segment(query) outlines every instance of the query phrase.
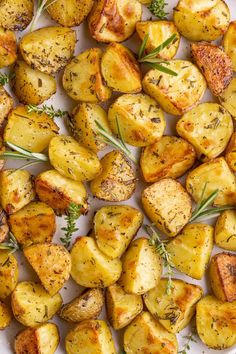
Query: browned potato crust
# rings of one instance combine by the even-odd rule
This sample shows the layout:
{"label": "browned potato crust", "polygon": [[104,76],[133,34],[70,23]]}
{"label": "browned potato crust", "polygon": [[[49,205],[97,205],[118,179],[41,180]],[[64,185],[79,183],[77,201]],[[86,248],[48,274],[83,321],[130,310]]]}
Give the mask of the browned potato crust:
{"label": "browned potato crust", "polygon": [[22,31],[28,26],[32,19],[33,18],[34,2],[33,0],[4,0],[0,2],[0,26],[6,29],[11,30],[18,31]]}
{"label": "browned potato crust", "polygon": [[0,330],[2,330],[6,328],[10,324],[12,316],[11,313],[10,308],[4,303],[0,301]]}
{"label": "browned potato crust", "polygon": [[0,28],[0,68],[8,66],[14,63],[17,57],[17,48],[16,37],[14,33],[14,32]]}
{"label": "browned potato crust", "polygon": [[14,102],[12,98],[7,92],[4,88],[4,87],[0,85],[0,131],[2,130],[6,122],[7,117],[13,107]]}
{"label": "browned potato crust", "polygon": [[235,172],[236,172],[236,133],[235,131],[232,135],[226,150],[225,153],[225,159],[231,169]]}
{"label": "browned potato crust", "polygon": [[6,215],[3,209],[0,208],[0,243],[5,241],[6,238],[8,234],[9,230],[9,228],[7,220]]}

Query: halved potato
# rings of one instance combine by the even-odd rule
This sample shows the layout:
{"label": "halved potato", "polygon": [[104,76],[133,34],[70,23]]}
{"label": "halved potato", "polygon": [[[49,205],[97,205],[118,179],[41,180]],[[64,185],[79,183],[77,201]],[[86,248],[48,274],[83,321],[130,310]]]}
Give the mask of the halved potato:
{"label": "halved potato", "polygon": [[17,283],[18,279],[18,264],[16,258],[8,251],[10,250],[1,250],[0,253],[0,281],[1,285],[0,290],[0,299],[3,300],[9,296],[11,294],[15,287]]}
{"label": "halved potato", "polygon": [[7,120],[8,115],[13,107],[14,102],[12,98],[7,92],[4,88],[4,87],[0,85],[0,131],[2,130]]}
{"label": "halved potato", "polygon": [[223,91],[219,97],[220,102],[223,107],[226,108],[233,117],[235,120],[236,118],[236,78],[233,78],[230,83],[224,91]]}
{"label": "halved potato", "polygon": [[235,48],[236,34],[236,21],[232,21],[229,25],[227,30],[224,36],[223,41],[223,46],[225,51],[231,59],[232,60],[233,70],[236,71],[236,52]]}
{"label": "halved potato", "polygon": [[9,232],[9,228],[7,219],[6,214],[3,209],[0,208],[0,243],[5,241],[7,237]]}
{"label": "halved potato", "polygon": [[220,216],[218,218],[215,227],[215,232],[214,236],[215,242],[218,246],[224,249],[229,250],[236,251],[236,211],[232,210],[227,210],[223,212],[222,212]]}
{"label": "halved potato", "polygon": [[[14,33],[14,32],[5,29],[0,27],[0,68],[2,68],[8,66],[12,64],[16,61],[17,57],[17,46],[16,37]],[[0,5],[0,10],[1,8],[1,3]]]}
{"label": "halved potato", "polygon": [[0,301],[0,330],[2,330],[9,326],[10,323],[12,318],[11,312],[9,307],[4,303]]}
{"label": "halved potato", "polygon": [[181,115],[195,106],[196,106],[203,96],[206,89],[206,83],[204,78],[197,67],[189,61],[183,60],[173,60],[169,62],[168,68],[177,73],[177,76],[173,76],[159,71],[155,69],[149,71],[145,76],[143,80],[143,88],[145,92],[155,99],[166,112],[175,115]]}
{"label": "halved potato", "polygon": [[140,147],[149,145],[160,139],[164,132],[166,126],[166,122],[162,111],[157,104],[156,101],[149,96],[144,94],[126,94],[118,97],[114,103],[110,106],[108,114],[108,121],[112,130],[115,134],[119,134],[118,129],[117,120],[123,137],[126,142],[131,145]]}
{"label": "halved potato", "polygon": [[11,30],[18,31],[22,31],[28,26],[32,19],[33,18],[34,4],[33,0],[4,0],[0,2],[0,14],[1,12],[0,21],[0,26],[6,29]]}

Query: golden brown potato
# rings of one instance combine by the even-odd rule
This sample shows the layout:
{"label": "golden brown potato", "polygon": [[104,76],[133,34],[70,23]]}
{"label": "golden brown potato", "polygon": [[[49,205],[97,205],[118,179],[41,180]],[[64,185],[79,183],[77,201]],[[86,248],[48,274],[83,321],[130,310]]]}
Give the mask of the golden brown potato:
{"label": "golden brown potato", "polygon": [[218,218],[215,227],[215,232],[214,236],[215,242],[218,246],[224,249],[229,250],[236,251],[236,211],[232,210],[227,210],[223,212],[222,212],[220,216]]}
{"label": "golden brown potato", "polygon": [[236,78],[233,78],[228,86],[220,96],[218,97],[222,106],[227,109],[234,119],[236,119]]}
{"label": "golden brown potato", "polygon": [[166,126],[166,122],[162,111],[156,103],[157,102],[148,95],[140,94],[126,94],[118,97],[114,103],[110,106],[108,114],[108,121],[112,130],[115,134],[119,134],[118,129],[117,120],[125,142],[131,145],[140,147],[149,145],[160,139],[164,132]]}
{"label": "golden brown potato", "polygon": [[177,76],[173,76],[159,71],[155,69],[149,71],[145,76],[143,80],[143,88],[145,92],[155,99],[166,112],[175,115],[181,115],[195,106],[196,106],[203,96],[206,88],[206,83],[204,78],[197,67],[190,62],[185,60],[173,60],[169,62],[168,68],[177,73]]}
{"label": "golden brown potato", "polygon": [[223,41],[223,46],[225,51],[232,61],[233,69],[235,72],[236,70],[236,54],[235,50],[236,32],[236,21],[232,21],[229,25],[227,30],[224,36]]}
{"label": "golden brown potato", "polygon": [[136,185],[136,181],[135,174],[129,161],[121,152],[117,151],[111,151],[104,156],[101,160],[102,169],[102,173],[91,182],[91,191],[93,195],[99,199],[112,202],[116,202],[126,200],[128,200],[134,192]]}
{"label": "golden brown potato", "polygon": [[186,191],[179,182],[169,178],[165,178],[153,184],[145,189],[142,194],[142,201],[143,207],[147,215],[154,224],[164,233],[170,237],[175,237],[188,222],[191,216],[192,206],[191,200],[189,196]]}
{"label": "golden brown potato", "polygon": [[205,199],[216,190],[218,189],[218,193],[213,203],[215,206],[232,205],[236,205],[236,180],[235,175],[231,171],[224,158],[223,157],[219,157],[203,164],[199,166],[190,172],[187,177],[186,182],[186,187],[187,191],[191,194],[195,202],[199,202],[201,197],[204,186],[206,186],[204,196]]}
{"label": "golden brown potato", "polygon": [[236,316],[236,302],[230,303],[224,303],[213,296],[208,295],[198,302],[196,309],[196,319],[197,331],[200,338],[207,346],[211,348],[220,350],[228,348],[236,344],[235,318]]}
{"label": "golden brown potato", "polygon": [[92,103],[103,102],[107,100],[111,97],[112,93],[111,89],[107,87],[107,86],[102,77],[101,70],[101,66],[102,50],[99,48],[91,48],[77,55],[66,67],[63,76],[63,86],[67,94],[72,98],[77,101],[87,102]]}
{"label": "golden brown potato", "polygon": [[224,109],[220,104],[210,102],[212,103],[203,103],[184,114],[182,118],[177,121],[176,129],[179,135],[193,145],[197,153],[197,156],[203,160],[207,160],[212,159],[220,155],[225,149],[234,130],[231,116],[226,109]]}
{"label": "golden brown potato", "polygon": [[18,279],[18,264],[16,258],[8,251],[10,250],[1,250],[0,253],[0,281],[1,285],[0,290],[0,299],[3,300],[9,296],[11,294],[15,287],[17,283]]}
{"label": "golden brown potato", "polygon": [[107,315],[110,323],[115,330],[118,330],[125,327],[142,311],[143,307],[142,297],[138,295],[134,294],[129,294],[125,293],[121,286],[115,284],[108,287],[106,291],[106,301]]}
{"label": "golden brown potato", "polygon": [[92,237],[79,237],[76,241],[72,248],[71,253],[72,266],[71,273],[72,278],[80,285],[87,287],[97,287],[101,288],[106,287],[115,283],[119,278],[122,270],[122,266],[121,262],[118,258],[114,259],[111,259],[103,253],[99,249],[95,241]]}
{"label": "golden brown potato", "polygon": [[74,299],[70,302],[62,306],[59,315],[61,318],[69,322],[73,322],[77,323],[85,320],[96,319],[100,315],[104,303],[104,299],[103,290],[96,288],[92,288],[94,289],[89,289],[84,292],[78,297]]}
{"label": "golden brown potato", "polygon": [[168,354],[177,354],[178,348],[178,343],[175,334],[170,333],[156,320],[152,316],[149,312],[141,312],[134,320],[126,329],[124,335],[124,349],[127,354],[138,354],[153,353],[159,354],[163,353]]}
{"label": "golden brown potato", "polygon": [[141,295],[158,285],[162,272],[162,262],[161,258],[153,246],[149,244],[149,242],[147,238],[142,237],[133,241],[124,255],[122,259],[122,273],[120,278],[119,283],[122,287],[126,293]]}
{"label": "golden brown potato", "polygon": [[177,237],[170,241],[167,246],[167,249],[171,256],[171,259],[175,267],[180,271],[195,279],[200,280],[204,274],[210,258],[213,247],[213,236],[214,230],[212,226],[206,224],[194,223],[186,226]]}
{"label": "golden brown potato", "polygon": [[12,98],[7,92],[4,88],[4,87],[0,85],[0,131],[2,130],[6,122],[7,118],[8,115],[13,107],[14,102]]}
{"label": "golden brown potato", "polygon": [[236,134],[235,131],[232,135],[226,150],[225,153],[225,159],[231,169],[235,172],[236,172]]}
{"label": "golden brown potato", "polygon": [[195,161],[196,157],[196,153],[192,145],[183,139],[173,136],[163,136],[155,143],[144,148],[142,152],[140,160],[140,164],[143,176],[146,182],[156,182],[163,178],[171,178],[175,179],[180,177],[185,174],[187,170],[191,168]]}
{"label": "golden brown potato", "polygon": [[60,294],[58,294],[51,296],[40,284],[29,281],[25,281],[17,284],[17,285],[11,296],[11,302],[13,313],[17,321],[18,321],[25,326],[33,327],[37,326],[41,323],[45,323],[55,315],[60,308],[62,304],[62,299]]}
{"label": "golden brown potato", "polygon": [[8,306],[2,302],[0,300],[0,330],[2,330],[9,326],[12,317],[11,312]]}
{"label": "golden brown potato", "polygon": [[18,333],[15,339],[14,344],[14,349],[16,354],[34,354],[38,353],[47,354],[54,354],[59,343],[60,339],[59,333],[58,329],[56,325],[52,323],[47,323],[34,328],[28,328]]}
{"label": "golden brown potato", "polygon": [[[17,57],[17,48],[16,37],[14,33],[14,32],[5,29],[0,27],[0,68],[2,68],[8,66],[12,64],[16,61]],[[1,3],[0,5],[0,10],[1,8]]]}
{"label": "golden brown potato", "polygon": [[199,301],[203,294],[203,290],[198,286],[184,282],[184,281],[176,279],[172,279],[172,283],[173,287],[170,294],[166,293],[167,284],[168,280],[164,278],[159,282],[157,287],[151,290],[145,294],[143,296],[145,304],[150,313],[171,333],[176,333],[180,331],[188,325],[195,313],[196,303]]}
{"label": "golden brown potato", "polygon": [[217,96],[221,95],[230,83],[232,79],[233,73],[232,66],[232,62],[228,56],[222,49],[215,45],[208,43],[191,43],[191,53],[196,63],[201,70],[205,78],[209,88],[214,95]]}
{"label": "golden brown potato", "polygon": [[33,0],[3,0],[0,4],[0,11],[1,15],[0,20],[0,27],[2,27],[9,30],[20,31],[24,30],[29,24],[33,18],[34,4]]}
{"label": "golden brown potato", "polygon": [[104,79],[106,83],[109,87],[115,91],[126,93],[134,93],[142,91],[141,76],[141,72],[138,63],[135,58],[131,51],[126,47],[118,43],[111,43],[106,49],[102,57],[101,64],[101,71]]}
{"label": "golden brown potato", "polygon": [[88,18],[88,22],[89,28],[91,34],[94,39],[100,42],[120,42],[124,41],[130,37],[135,30],[135,26],[137,21],[141,20],[142,10],[141,4],[136,0],[131,1],[127,0],[113,0],[109,1],[105,0],[96,0],[91,12]]}
{"label": "golden brown potato", "polygon": [[100,353],[109,354],[116,354],[115,346],[112,337],[110,330],[108,326],[105,321],[101,320],[86,320],[88,321],[83,321],[79,324],[67,334],[65,341],[65,345],[67,354],[84,354],[86,349],[87,353],[92,353],[96,354]]}
{"label": "golden brown potato", "polygon": [[0,208],[0,243],[5,241],[8,235],[9,229],[8,223],[7,219],[6,214],[3,209]]}
{"label": "golden brown potato", "polygon": [[74,203],[81,206],[81,213],[85,215],[88,209],[87,196],[87,192],[85,187],[83,183],[72,180],[61,175],[55,170],[51,170],[40,173],[37,177],[35,183],[36,192],[40,200],[41,201],[47,204],[59,215],[66,213],[70,203]]}
{"label": "golden brown potato", "polygon": [[32,32],[26,34],[21,40],[19,46],[20,51],[23,58],[32,68],[37,69],[45,73],[50,74],[56,73],[64,67],[72,57],[74,52],[76,41],[76,33],[72,29],[64,27],[55,26],[51,27],[45,27]]}

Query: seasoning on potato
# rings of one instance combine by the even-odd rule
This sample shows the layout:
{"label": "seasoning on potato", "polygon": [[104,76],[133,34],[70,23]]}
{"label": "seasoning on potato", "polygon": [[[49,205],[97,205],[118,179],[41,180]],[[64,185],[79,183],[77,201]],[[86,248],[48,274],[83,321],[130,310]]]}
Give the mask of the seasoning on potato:
{"label": "seasoning on potato", "polygon": [[227,210],[223,212],[222,212],[220,216],[217,219],[217,221],[215,227],[214,238],[216,245],[217,245],[222,248],[227,250],[236,251],[236,211],[232,210]]}
{"label": "seasoning on potato", "polygon": [[18,31],[22,31],[28,26],[31,21],[33,17],[34,8],[34,4],[33,0],[8,0],[6,1],[1,1],[0,6],[0,11],[1,15],[0,20],[0,27],[2,27],[8,30]]}
{"label": "seasoning on potato", "polygon": [[236,55],[235,50],[236,32],[236,21],[232,21],[229,25],[223,39],[223,45],[224,49],[227,54],[231,59],[232,60],[233,70],[236,71]]}
{"label": "seasoning on potato", "polygon": [[0,281],[1,285],[0,290],[0,299],[3,300],[9,296],[12,292],[17,284],[18,280],[18,264],[16,259],[14,255],[9,252],[11,251],[7,250],[0,250]]}

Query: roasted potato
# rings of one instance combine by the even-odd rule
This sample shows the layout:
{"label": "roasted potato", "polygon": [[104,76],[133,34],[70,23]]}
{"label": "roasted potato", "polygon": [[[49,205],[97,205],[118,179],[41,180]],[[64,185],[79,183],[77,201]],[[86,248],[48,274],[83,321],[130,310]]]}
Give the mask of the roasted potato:
{"label": "roasted potato", "polygon": [[[16,37],[13,31],[10,31],[0,27],[0,68],[2,68],[8,66],[12,64],[16,61],[17,57],[17,48]],[[0,13],[1,11],[1,3],[0,5]],[[0,21],[1,23],[1,18]]]}
{"label": "roasted potato", "polygon": [[45,27],[32,32],[26,34],[21,40],[19,44],[19,48],[22,56],[25,61],[29,65],[33,68],[41,71],[48,74],[53,74],[57,72],[63,68],[69,61],[72,57],[74,52],[76,41],[76,33],[71,28],[52,26],[54,27]]}
{"label": "roasted potato", "polygon": [[232,135],[226,150],[225,153],[225,159],[231,169],[235,172],[236,172],[236,134],[235,131]]}
{"label": "roasted potato", "polygon": [[194,223],[193,224],[189,224],[183,229],[179,235],[168,243],[167,249],[171,256],[171,259],[175,267],[180,271],[195,279],[200,280],[204,274],[210,258],[213,247],[213,238],[214,230],[212,226],[206,224]]}
{"label": "roasted potato", "polygon": [[27,106],[18,106],[12,110],[8,117],[8,121],[4,131],[4,141],[12,143],[20,147],[33,152],[40,152],[47,148],[51,139],[59,133],[59,128],[54,122],[46,113],[42,113],[34,112],[29,113]]}
{"label": "roasted potato", "polygon": [[86,320],[88,321],[83,321],[77,325],[74,329],[70,330],[65,339],[66,354],[84,354],[86,349],[87,353],[100,354],[116,354],[116,350],[115,347],[110,330],[108,326],[105,321],[101,320]]}
{"label": "roasted potato", "polygon": [[140,354],[153,353],[177,354],[178,348],[178,343],[175,334],[170,333],[156,320],[152,316],[149,312],[141,312],[125,330],[124,337],[124,349],[127,354]]}
{"label": "roasted potato", "polygon": [[122,266],[121,262],[118,258],[114,259],[111,259],[102,252],[100,250],[97,245],[95,241],[92,237],[79,237],[76,241],[72,248],[71,253],[72,267],[71,271],[71,275],[75,282],[85,287],[89,287],[93,288],[96,287],[101,288],[106,287],[115,283],[119,278],[122,270]]}
{"label": "roasted potato", "polygon": [[236,316],[236,302],[230,303],[224,303],[213,296],[208,295],[198,302],[196,309],[196,319],[197,331],[200,338],[207,346],[216,350],[219,349],[219,350],[228,348],[236,344],[235,318]]}
{"label": "roasted potato", "polygon": [[115,284],[108,287],[106,291],[106,301],[107,315],[110,323],[115,330],[121,329],[125,327],[142,311],[143,307],[142,296],[134,294],[129,294],[125,293],[121,286]]}
{"label": "roasted potato", "polygon": [[141,72],[138,63],[135,58],[131,51],[126,47],[118,43],[111,43],[106,49],[102,57],[101,64],[101,69],[102,75],[106,83],[109,87],[115,91],[126,93],[134,93],[142,91],[141,76]]}
{"label": "roasted potato", "polygon": [[223,157],[219,157],[203,164],[199,166],[190,172],[187,177],[186,182],[186,187],[187,191],[191,194],[195,202],[199,202],[201,197],[204,186],[206,186],[204,196],[206,198],[216,190],[218,189],[219,191],[213,203],[215,206],[232,205],[236,205],[236,180],[235,176],[231,171],[228,165]]}
{"label": "roasted potato", "polygon": [[102,77],[101,72],[101,66],[102,50],[99,48],[91,48],[76,56],[66,67],[63,76],[63,86],[67,94],[72,98],[77,101],[87,102],[92,103],[102,102],[106,101],[111,97],[112,93],[111,89],[107,87]]}
{"label": "roasted potato", "polygon": [[225,90],[232,80],[233,72],[231,59],[229,57],[221,48],[213,44],[207,43],[191,43],[191,52],[194,59],[196,63],[201,70],[205,78],[209,88],[214,95],[217,96],[221,95],[224,90]]}
{"label": "roasted potato", "polygon": [[70,302],[62,306],[59,315],[62,319],[69,322],[73,322],[77,323],[85,320],[96,319],[100,315],[104,303],[104,299],[103,290],[96,288],[92,288],[94,289],[89,289],[84,292],[78,297],[74,299]]}
{"label": "roasted potato", "polygon": [[11,294],[15,287],[17,283],[18,279],[18,264],[16,258],[11,254],[9,250],[0,250],[0,281],[1,285],[0,290],[0,299],[3,300],[6,298]]}
{"label": "roasted potato", "polygon": [[0,301],[0,330],[2,330],[9,326],[12,317],[11,312],[8,306],[4,303]]}
{"label": "roasted potato", "polygon": [[34,328],[28,328],[18,333],[15,339],[14,344],[14,349],[16,354],[33,354],[37,353],[48,354],[54,354],[59,343],[60,339],[59,332],[57,326],[53,323],[47,323]]}
{"label": "roasted potato", "polygon": [[149,71],[145,76],[143,80],[143,88],[145,92],[155,99],[166,112],[175,115],[181,115],[195,106],[196,106],[203,96],[206,89],[206,83],[204,78],[196,66],[190,62],[185,60],[173,60],[169,62],[168,68],[179,74],[176,77],[159,71],[155,69]]}
{"label": "roasted potato", "polygon": [[71,260],[70,255],[64,246],[55,244],[45,243],[40,243],[24,248],[24,255],[34,270],[37,274],[43,286],[51,296],[54,296],[63,286],[65,282],[69,279],[71,268]]}
{"label": "roasted potato", "polygon": [[158,53],[157,57],[165,60],[169,60],[173,58],[176,54],[179,46],[180,40],[180,36],[174,22],[171,21],[161,20],[156,21],[152,20],[147,21],[143,21],[136,24],[136,29],[137,33],[142,41],[143,41],[146,35],[149,35],[146,47],[146,52],[147,54],[155,49],[174,34],[176,34],[176,39],[168,46],[162,50]]}
{"label": "roasted potato", "polygon": [[190,40],[195,41],[211,41],[215,40],[224,34],[227,29],[230,19],[230,12],[228,7],[226,3],[222,0],[201,0],[195,1],[183,0],[179,0],[178,4],[174,9],[174,21],[180,33],[185,37]]}
{"label": "roasted potato", "polygon": [[104,156],[101,160],[102,169],[102,173],[91,182],[91,191],[93,195],[99,199],[112,202],[116,202],[126,200],[128,200],[134,192],[136,185],[136,181],[135,174],[129,161],[121,152],[117,151],[111,151]]}
{"label": "roasted potato", "polygon": [[6,213],[11,214],[16,212],[32,201],[35,197],[35,193],[32,175],[28,171],[24,170],[16,169],[9,169],[0,172],[0,203],[2,207],[6,212]]}
{"label": "roasted potato", "polygon": [[0,11],[1,15],[0,20],[0,27],[2,27],[9,30],[17,31],[21,31],[25,29],[29,24],[31,21],[33,17],[34,5],[34,1],[32,0],[4,0],[0,2]]}
{"label": "roasted potato", "polygon": [[233,70],[236,71],[236,53],[235,49],[236,33],[236,21],[234,21],[229,24],[229,25],[223,39],[223,46],[225,51],[232,61]]}
{"label": "roasted potato", "polygon": [[178,279],[172,279],[172,285],[173,287],[169,295],[166,291],[168,279],[162,278],[159,283],[157,287],[151,290],[145,294],[143,296],[145,304],[150,313],[171,333],[176,333],[180,331],[188,325],[195,313],[196,303],[199,301],[203,294],[203,290],[198,286],[190,284]]}
{"label": "roasted potato", "polygon": [[119,283],[123,288],[126,293],[141,295],[158,285],[162,272],[162,262],[161,258],[152,245],[150,245],[147,238],[142,237],[133,241],[124,255],[122,259],[122,273],[120,278]]}
{"label": "roasted potato", "polygon": [[215,227],[214,239],[216,244],[217,245],[222,248],[227,250],[236,251],[236,211],[231,210],[227,210],[223,212],[222,212],[218,218]]}
{"label": "roasted potato", "polygon": [[90,32],[93,38],[99,42],[120,42],[124,41],[130,37],[135,30],[135,26],[137,21],[141,20],[142,12],[142,8],[140,3],[136,0],[132,0],[132,3],[128,0],[112,0],[108,2],[107,0],[96,0],[91,12],[88,18],[88,23]]}
{"label": "roasted potato", "polygon": [[[119,134],[118,129],[120,128],[123,137],[126,142],[131,145],[140,147],[149,145],[160,139],[164,132],[166,126],[166,122],[162,111],[159,107],[154,99],[147,95],[141,94],[126,94],[118,97],[114,103],[110,106],[108,114],[108,121],[112,130],[115,134]],[[119,124],[118,128],[117,120]]]}
{"label": "roasted potato", "polygon": [[194,163],[196,158],[196,154],[195,150],[192,145],[183,139],[173,136],[163,136],[155,143],[146,147],[142,151],[140,161],[140,165],[142,172],[144,178],[146,182],[156,182],[163,178],[171,178],[175,179],[184,175],[187,170],[191,168]]}
{"label": "roasted potato", "polygon": [[74,203],[81,206],[81,210],[82,214],[86,214],[88,209],[87,196],[87,192],[85,187],[83,183],[72,180],[61,175],[55,170],[50,170],[40,173],[37,177],[35,183],[36,192],[40,200],[41,201],[47,204],[59,215],[66,213],[70,203]]}
{"label": "roasted potato", "polygon": [[[1,160],[1,156],[6,150],[6,148],[5,148],[3,140],[1,136],[0,137],[0,171],[2,170],[5,164],[5,160],[3,157]],[[0,129],[0,133],[1,135],[1,131]]]}
{"label": "roasted potato", "polygon": [[111,205],[109,206],[105,206],[98,210],[95,215],[93,223],[94,227],[94,234],[97,244],[101,251],[111,258],[116,258],[121,256],[124,252],[135,235],[141,226],[143,221],[143,217],[142,213],[138,210],[132,207],[125,205]]}
{"label": "roasted potato", "polygon": [[165,178],[153,184],[145,189],[142,194],[142,201],[143,207],[147,215],[154,224],[164,233],[170,237],[175,237],[188,222],[191,216],[192,206],[191,200],[189,196],[186,191],[179,182],[169,178]]}
{"label": "roasted potato", "polygon": [[50,162],[55,169],[62,175],[73,180],[78,181],[89,181],[94,179],[101,173],[102,169],[99,159],[95,153],[78,144],[76,140],[69,136],[62,135],[52,138],[49,145],[49,156]]}
{"label": "roasted potato", "polygon": [[4,88],[4,87],[0,85],[0,132],[1,132],[6,122],[8,115],[13,107],[14,102],[12,98],[7,92]]}
{"label": "roasted potato", "polygon": [[7,219],[6,214],[3,209],[0,208],[0,243],[5,241],[7,237],[9,232],[9,228]]}
{"label": "roasted potato", "polygon": [[221,94],[218,98],[219,98],[221,105],[228,110],[231,115],[232,115],[235,120],[236,118],[236,78],[233,78],[232,80],[225,90]]}
{"label": "roasted potato", "polygon": [[25,326],[34,327],[46,322],[53,317],[60,308],[62,304],[62,299],[59,293],[53,296],[47,293],[47,292],[40,284],[29,281],[25,281],[17,284],[17,285],[11,296],[11,302],[13,313],[17,321],[18,321]]}
{"label": "roasted potato", "polygon": [[199,105],[183,115],[183,117],[177,122],[176,129],[179,135],[193,145],[197,153],[198,158],[205,160],[210,160],[220,155],[225,149],[229,141],[234,129],[231,116],[226,109],[225,109],[219,104],[211,102],[212,103],[203,103]]}

